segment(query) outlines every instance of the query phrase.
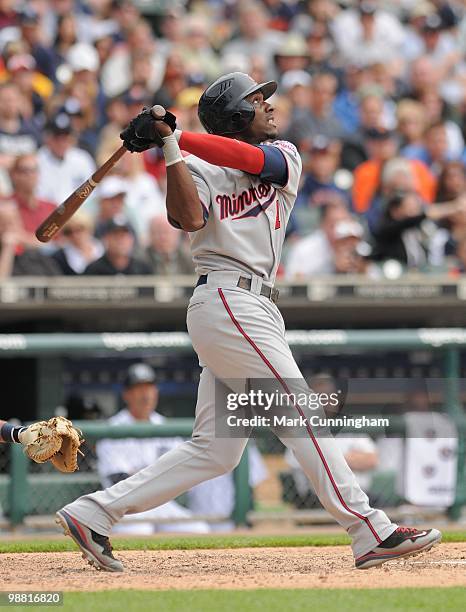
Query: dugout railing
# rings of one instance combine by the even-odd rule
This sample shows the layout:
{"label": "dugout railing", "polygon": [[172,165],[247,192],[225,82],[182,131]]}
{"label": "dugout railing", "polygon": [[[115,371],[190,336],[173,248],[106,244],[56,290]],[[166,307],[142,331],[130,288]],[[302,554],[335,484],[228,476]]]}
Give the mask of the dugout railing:
{"label": "dugout railing", "polygon": [[[448,512],[451,518],[458,518],[466,501],[465,462],[466,452],[466,421],[463,410],[460,389],[460,350],[466,346],[466,328],[427,328],[415,330],[361,330],[289,331],[286,336],[293,351],[304,349],[319,353],[342,351],[398,351],[404,349],[420,349],[441,352],[443,358],[444,398],[445,410],[456,425],[458,436],[458,455],[457,482],[455,500]],[[171,352],[175,353],[192,352],[192,348],[188,335],[180,332],[150,333],[54,334],[0,334],[0,358],[35,357],[43,362],[46,372],[48,359],[57,364],[62,356],[86,355],[100,356],[129,354],[140,357],[157,353]],[[8,515],[12,524],[20,524],[28,513],[28,496],[35,481],[29,473],[29,462],[24,456],[20,447],[15,445],[11,447],[10,473],[7,481]],[[187,437],[191,434],[192,420],[173,419],[162,426],[110,427],[104,423],[91,422],[81,423],[84,433],[88,440],[112,437],[180,436]],[[250,504],[248,481],[248,464],[246,455],[235,472],[236,497],[234,519],[237,524],[245,523]],[[391,420],[389,428],[384,430],[404,436],[404,422],[401,418]],[[52,412],[54,406],[44,390],[43,399]],[[79,478],[78,474],[58,477],[67,479]],[[41,418],[48,416],[43,409],[40,414]],[[371,435],[376,434],[375,428],[371,428]],[[49,482],[53,481],[54,477],[49,476]]]}

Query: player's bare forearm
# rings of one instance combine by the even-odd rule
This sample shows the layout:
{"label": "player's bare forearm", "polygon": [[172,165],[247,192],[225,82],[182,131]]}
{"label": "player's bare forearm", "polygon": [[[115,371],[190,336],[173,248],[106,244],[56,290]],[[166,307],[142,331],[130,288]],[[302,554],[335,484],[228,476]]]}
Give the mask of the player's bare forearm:
{"label": "player's bare forearm", "polygon": [[[168,216],[179,224],[183,230],[190,232],[200,230],[204,225],[204,217],[203,208],[199,198],[198,192],[188,168],[182,159],[180,151],[169,126],[163,122],[159,121],[154,124],[155,129],[165,140],[164,153],[167,166],[167,192],[166,203]],[[169,142],[172,137],[174,142]]]}
{"label": "player's bare forearm", "polygon": [[172,165],[167,168],[167,192],[166,203],[168,216],[172,219],[179,223],[182,229],[189,232],[201,229],[204,225],[204,221],[203,208],[199,198],[198,192],[188,168],[184,162],[179,162]]}

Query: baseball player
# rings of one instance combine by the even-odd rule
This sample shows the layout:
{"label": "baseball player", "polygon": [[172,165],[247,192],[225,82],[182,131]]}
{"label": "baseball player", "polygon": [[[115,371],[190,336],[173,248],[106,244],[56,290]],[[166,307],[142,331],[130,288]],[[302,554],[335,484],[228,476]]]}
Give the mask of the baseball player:
{"label": "baseball player", "polygon": [[[237,465],[247,442],[247,437],[218,437],[215,428],[222,397],[218,397],[216,381],[236,391],[252,380],[270,379],[292,398],[287,381],[292,380],[295,387],[309,390],[286,342],[284,321],[276,305],[278,293],[274,286],[287,224],[297,193],[301,170],[301,158],[292,143],[278,140],[273,107],[268,100],[278,87],[274,81],[259,84],[244,73],[231,73],[222,77],[209,86],[200,98],[198,113],[207,135],[177,131],[173,116],[168,113],[158,122],[145,110],[120,135],[130,151],[142,151],[156,145],[162,146],[167,168],[167,215],[172,224],[189,232],[193,258],[199,278],[188,307],[187,318],[188,331],[202,367],[192,439],[165,454],[153,464],[130,477],[104,490],[80,497],[57,512],[57,520],[78,545],[90,563],[106,571],[123,571],[123,564],[113,557],[108,536],[113,525],[125,515],[144,511],[164,503],[197,484],[231,470]],[[420,530],[394,525],[382,511],[372,508],[331,437],[317,437],[309,424],[297,435],[283,437],[283,442],[292,450],[323,505],[350,535],[356,566],[361,569],[429,549],[442,538],[436,529]],[[302,406],[292,405],[295,416],[305,414]]]}

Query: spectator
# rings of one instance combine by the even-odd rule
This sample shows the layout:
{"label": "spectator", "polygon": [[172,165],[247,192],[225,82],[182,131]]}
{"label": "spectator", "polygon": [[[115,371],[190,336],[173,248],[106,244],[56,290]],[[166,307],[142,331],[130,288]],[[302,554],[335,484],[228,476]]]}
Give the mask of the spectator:
{"label": "spectator", "polygon": [[120,40],[126,40],[133,30],[140,22],[140,13],[132,0],[112,0],[110,7],[110,17],[117,25],[117,38]]}
{"label": "spectator", "polygon": [[10,170],[10,176],[13,192],[10,198],[17,206],[23,227],[29,235],[29,246],[38,246],[38,242],[34,236],[34,232],[40,224],[55,208],[54,204],[46,200],[41,199],[37,197],[37,191],[39,176],[38,156],[34,153],[17,156]]}
{"label": "spectator", "polygon": [[165,108],[169,108],[174,106],[178,95],[188,86],[188,80],[184,61],[179,51],[173,50],[167,58],[162,82],[160,88],[155,92],[152,103],[161,105]]}
{"label": "spectator", "polygon": [[420,0],[409,7],[407,18],[408,25],[405,39],[403,47],[403,55],[410,61],[424,54],[425,50],[422,40],[422,29],[428,17],[436,14],[436,7],[428,0]]}
{"label": "spectator", "polygon": [[405,35],[403,28],[395,15],[381,9],[374,0],[362,0],[356,9],[350,9],[340,12],[332,22],[332,30],[335,42],[340,56],[344,61],[354,63],[372,63],[381,61],[394,65],[400,58]]}
{"label": "spectator", "polygon": [[30,237],[23,228],[18,211],[14,203],[10,202],[3,202],[0,207],[0,279],[12,276],[53,276],[60,275],[60,269],[54,260],[37,248],[29,248]]}
{"label": "spectator", "polygon": [[197,14],[193,14],[186,16],[183,20],[183,41],[179,46],[179,50],[182,58],[189,72],[202,74],[208,82],[215,80],[220,74],[220,64],[217,56],[212,48],[209,38],[209,23],[208,18]]}
{"label": "spectator", "polygon": [[[120,95],[129,89],[132,85],[131,58],[136,53],[148,54],[150,58],[151,68],[150,87],[151,91],[156,91],[161,83],[161,78],[164,72],[165,60],[164,56],[158,52],[157,45],[149,23],[142,19],[136,17],[134,4],[131,9],[127,6],[125,10],[132,9],[131,18],[126,22],[124,27],[125,39],[117,45],[101,69],[101,81],[105,95],[110,98]],[[131,5],[128,0],[124,4]]]}
{"label": "spectator", "polygon": [[118,96],[108,100],[106,106],[105,112],[107,118],[107,122],[100,131],[97,148],[95,155],[98,166],[108,158],[109,145],[106,143],[111,143],[111,145],[119,140],[119,134],[129,122],[130,118],[127,106],[123,96]]}
{"label": "spectator", "polygon": [[350,214],[344,206],[338,205],[321,206],[321,216],[320,227],[308,236],[297,241],[291,248],[285,266],[285,274],[287,279],[306,279],[338,273],[359,273],[365,267],[357,248],[363,236],[363,228]]}
{"label": "spectator", "polygon": [[438,90],[440,79],[439,71],[428,56],[422,55],[410,64],[406,80],[406,85],[407,89],[405,97],[411,98],[415,100],[421,101],[422,96],[426,93]]}
{"label": "spectator", "polygon": [[39,137],[34,127],[23,119],[20,114],[21,102],[21,96],[20,91],[17,85],[11,82],[0,83],[0,168],[4,168],[8,169],[13,161],[15,156],[34,152],[38,149]]}
{"label": "spectator", "polygon": [[[304,112],[308,107],[310,102],[311,90],[310,86],[312,79],[308,73],[302,70],[292,70],[283,73],[281,77],[281,90],[287,97],[293,109],[302,109]],[[284,126],[280,121],[280,127],[285,133],[288,128],[288,125]]]}
{"label": "spectator", "polygon": [[[156,179],[145,170],[143,156],[141,155],[126,155],[120,162],[116,170],[117,174],[112,178],[118,178],[126,188],[125,199],[125,208],[134,228],[139,242],[142,242],[146,236],[149,222],[152,217],[157,214],[166,214],[165,199],[163,194]],[[117,150],[118,144],[117,143],[113,150]]]}
{"label": "spectator", "polygon": [[76,85],[70,90],[71,96],[65,100],[59,111],[65,113],[70,117],[72,130],[75,135],[77,147],[87,152],[94,158],[96,153],[98,138],[98,129],[95,120],[95,116],[94,97],[86,95],[86,91]]}
{"label": "spectator", "polygon": [[[179,444],[182,440],[171,438],[145,438],[141,439],[124,438],[120,439],[101,439],[96,446],[99,475],[102,481],[102,486],[107,487],[133,475],[141,469],[153,463],[162,455]],[[118,426],[139,423],[150,423],[157,425],[164,423],[165,418],[157,412],[159,394],[154,370],[146,363],[136,363],[129,368],[125,380],[122,396],[126,407],[109,419],[109,425]],[[192,513],[175,501],[171,501],[151,510],[131,515],[139,522],[124,521],[113,530],[118,532],[145,535],[157,532],[188,532],[205,533],[209,531],[208,525],[202,521],[188,520]],[[171,518],[174,523],[166,523]],[[141,522],[145,517],[148,522]],[[163,522],[157,523],[157,518]]]}
{"label": "spectator", "polygon": [[428,166],[434,175],[438,175],[442,169],[443,165],[448,159],[448,146],[446,125],[442,120],[429,126],[426,130],[424,136],[423,144],[419,145],[412,145],[408,146],[403,149],[403,156],[409,159],[416,159],[421,161]]}
{"label": "spectator", "polygon": [[16,0],[1,0],[0,7],[0,29],[11,27],[15,26],[17,22],[17,14],[14,8],[15,8]]}
{"label": "spectator", "polygon": [[105,249],[104,254],[98,259],[87,266],[83,273],[87,275],[115,275],[119,274],[130,275],[142,275],[151,274],[151,270],[148,264],[134,256],[134,247],[135,241],[131,226],[125,217],[117,216],[107,222],[102,228],[102,239]]}
{"label": "spectator", "polygon": [[303,147],[302,151],[303,163],[303,183],[298,195],[295,206],[292,212],[290,222],[291,228],[303,236],[314,229],[318,222],[318,208],[333,198],[334,193],[338,195],[340,200],[346,204],[348,203],[348,194],[336,183],[336,172],[339,166],[340,154],[340,144],[336,141],[331,141],[323,135],[317,135],[313,140],[308,153]]}
{"label": "spectator", "polygon": [[358,108],[358,127],[343,138],[342,159],[342,166],[348,170],[352,171],[360,164],[367,160],[369,156],[367,141],[367,135],[373,130],[384,129],[386,122],[384,116],[384,100],[379,90],[373,90],[365,93],[361,92],[358,97],[360,101]]}
{"label": "spectator", "polygon": [[64,239],[64,244],[52,256],[59,266],[61,270],[62,274],[69,276],[83,273],[87,266],[99,258],[105,253],[102,245],[93,235],[93,225],[91,217],[83,211],[78,211],[66,224],[62,232]]}
{"label": "spectator", "polygon": [[[409,187],[414,189],[428,202],[432,202],[435,191],[435,179],[423,162],[416,160],[397,160],[396,167],[393,163],[397,151],[398,145],[395,134],[389,130],[379,129],[371,129],[366,133],[366,145],[369,155],[369,159],[358,166],[354,172],[354,180],[352,190],[352,199],[355,212],[366,215],[371,226],[378,215],[379,202],[380,196],[383,192],[392,189],[402,189],[407,188],[405,184],[400,185],[399,181],[409,182]],[[388,163],[392,164],[387,170],[386,167]],[[395,179],[396,185],[392,184]]]}
{"label": "spectator", "polygon": [[75,136],[73,132],[70,117],[65,113],[59,113],[48,122],[45,129],[45,143],[38,152],[39,168],[39,177],[38,196],[59,205],[64,200],[95,171],[95,163],[89,153],[75,146]]}
{"label": "spectator", "polygon": [[169,55],[173,48],[178,46],[182,43],[184,34],[183,23],[185,15],[185,9],[179,4],[174,4],[176,5],[167,6],[165,11],[160,20],[159,27],[161,36],[158,42],[160,50],[164,57]]}
{"label": "spectator", "polygon": [[[342,81],[333,106],[336,115],[340,121],[345,131],[349,134],[357,130],[362,121],[360,104],[361,100],[361,92],[368,83],[369,75],[367,68],[362,64],[351,64],[346,66],[343,74]],[[375,127],[371,122],[370,127]],[[379,121],[377,121],[377,128],[379,125]]]}
{"label": "spectator", "polygon": [[445,163],[440,174],[437,188],[436,201],[441,202],[449,202],[458,198],[466,193],[466,168],[465,164],[459,161],[452,161]]}
{"label": "spectator", "polygon": [[381,261],[392,259],[397,261],[407,268],[421,269],[430,266],[440,266],[443,262],[445,245],[448,239],[448,235],[446,231],[437,228],[433,223],[453,216],[464,208],[463,204],[456,202],[452,204],[431,205],[425,208],[418,194],[412,191],[396,193],[388,199],[379,224],[373,232],[374,238],[374,249],[372,255],[373,260]]}
{"label": "spectator", "polygon": [[267,15],[262,5],[256,2],[245,2],[239,4],[238,15],[238,22],[239,30],[238,35],[225,45],[222,50],[222,57],[224,60],[230,56],[249,58],[256,56],[262,56],[266,64],[266,78],[272,78],[274,74],[273,58],[281,43],[284,37],[283,33],[276,31],[267,28]]}
{"label": "spectator", "polygon": [[66,63],[68,53],[73,46],[78,42],[78,37],[77,28],[78,28],[76,16],[72,13],[68,13],[63,15],[59,15],[57,19],[55,40],[53,41],[52,50],[54,54],[54,61],[56,68]]}
{"label": "spectator", "polygon": [[321,72],[336,72],[335,59],[333,56],[334,48],[334,44],[328,30],[327,26],[322,23],[315,21],[307,33],[307,45],[310,62],[309,71],[312,75]]}
{"label": "spectator", "polygon": [[93,126],[99,130],[105,118],[106,95],[101,84],[99,56],[94,46],[84,43],[77,43],[70,48],[67,54],[67,62],[72,72],[71,77],[63,90],[62,105],[67,98],[72,97],[76,98],[80,103],[82,108],[87,110],[87,127]]}
{"label": "spectator", "polygon": [[407,147],[422,146],[424,134],[428,124],[427,118],[424,107],[421,103],[410,99],[403,99],[398,103],[396,112],[397,122],[397,130],[401,137],[401,147],[400,152],[403,156]]}
{"label": "spectator", "polygon": [[[336,171],[339,167],[340,153],[340,146],[338,142],[329,140],[327,137],[319,134],[313,139],[308,152],[305,149],[302,153],[304,170],[304,182],[300,190],[300,196],[307,198],[311,197],[315,191],[335,191],[344,196],[344,191],[337,186],[335,182],[335,175]],[[301,202],[298,198],[297,205]]]}
{"label": "spectator", "polygon": [[112,54],[116,43],[115,38],[115,24],[110,20],[96,20],[92,29],[92,36],[91,38],[98,55],[99,61],[99,65],[103,66]]}
{"label": "spectator", "polygon": [[447,77],[455,63],[459,61],[461,56],[456,43],[454,36],[445,30],[440,16],[436,13],[432,13],[424,17],[419,28],[416,41],[412,38],[412,46],[409,58],[410,60],[420,56],[426,56],[431,58],[439,71],[439,76],[443,79]]}
{"label": "spectator", "polygon": [[26,54],[15,54],[8,59],[7,66],[11,82],[17,85],[21,98],[21,104],[20,109],[22,118],[35,128],[42,128],[44,120],[44,113],[45,103],[52,93],[53,89],[52,83],[43,75],[36,70],[36,62],[32,55]]}
{"label": "spectator", "polygon": [[309,141],[317,134],[321,134],[331,139],[337,139],[342,137],[344,132],[342,127],[333,110],[333,105],[335,98],[337,86],[337,79],[332,73],[324,72],[313,76],[311,87],[311,95],[309,109],[298,109],[295,113],[288,131],[287,138],[298,146],[302,146],[305,141]]}
{"label": "spectator", "polygon": [[146,249],[146,254],[147,260],[152,269],[152,273],[158,275],[169,276],[179,274],[194,274],[194,268],[191,257],[182,244],[182,232],[174,228],[168,221],[165,215],[160,215],[152,218],[149,224],[149,243]]}
{"label": "spectator", "polygon": [[[94,235],[99,239],[101,238],[109,221],[118,216],[124,216],[129,218],[128,211],[125,205],[125,199],[128,192],[128,182],[118,175],[113,174],[104,178],[100,184],[97,191],[98,198],[98,208],[95,220],[95,228]],[[132,219],[129,219],[133,235],[136,235]]]}
{"label": "spectator", "polygon": [[204,131],[199,119],[197,111],[199,99],[203,92],[202,88],[196,87],[188,87],[181,92],[177,97],[175,102],[177,115],[184,130],[194,132],[200,132]]}
{"label": "spectator", "polygon": [[440,95],[438,89],[431,88],[426,90],[418,96],[418,100],[424,107],[427,118],[428,125],[444,121],[447,134],[448,152],[453,160],[461,156],[464,148],[464,140],[459,125],[450,118],[451,110]]}
{"label": "spectator", "polygon": [[50,47],[43,43],[43,36],[40,15],[30,6],[26,6],[19,14],[19,20],[21,40],[26,42],[29,53],[34,57],[39,71],[52,81],[55,81],[55,69],[56,67],[54,55]]}
{"label": "spectator", "polygon": [[140,96],[147,100],[150,99],[151,93],[151,79],[152,73],[151,54],[145,51],[137,51],[132,54],[130,59],[131,63],[131,71],[132,79],[131,86],[128,91],[141,91]]}
{"label": "spectator", "polygon": [[283,75],[286,71],[297,71],[306,70],[309,63],[309,54],[305,41],[300,35],[291,33],[285,38],[275,54],[275,64],[279,75]]}

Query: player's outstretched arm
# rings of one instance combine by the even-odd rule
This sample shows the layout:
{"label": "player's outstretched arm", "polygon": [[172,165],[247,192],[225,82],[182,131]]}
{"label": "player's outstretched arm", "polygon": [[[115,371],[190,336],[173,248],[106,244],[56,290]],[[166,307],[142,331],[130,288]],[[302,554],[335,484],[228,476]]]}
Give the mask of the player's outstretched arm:
{"label": "player's outstretched arm", "polygon": [[211,134],[194,133],[177,130],[175,134],[179,141],[180,148],[214,165],[236,169],[254,175],[259,176],[264,180],[284,186],[288,180],[288,167],[285,159],[279,148],[266,144],[253,144],[232,138]]}
{"label": "player's outstretched arm", "polygon": [[10,424],[3,420],[0,420],[0,443],[15,442],[20,443],[19,434],[26,429],[26,427],[20,426],[14,426]]}
{"label": "player's outstretched arm", "polygon": [[56,469],[63,472],[72,472],[78,469],[77,455],[83,453],[78,449],[84,441],[81,433],[66,417],[53,417],[47,421],[40,421],[27,426],[16,426],[0,419],[0,441],[23,444],[25,453],[29,458],[38,463],[43,463],[50,460]]}
{"label": "player's outstretched arm", "polygon": [[165,142],[163,149],[166,163],[167,177],[167,191],[166,204],[168,217],[177,222],[181,229],[189,232],[201,229],[205,223],[203,206],[200,201],[197,189],[187,166],[184,162],[175,136],[169,126],[163,122],[156,122],[155,127]]}

